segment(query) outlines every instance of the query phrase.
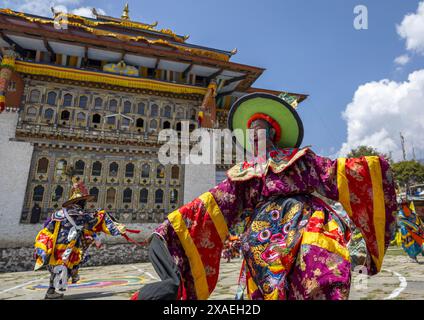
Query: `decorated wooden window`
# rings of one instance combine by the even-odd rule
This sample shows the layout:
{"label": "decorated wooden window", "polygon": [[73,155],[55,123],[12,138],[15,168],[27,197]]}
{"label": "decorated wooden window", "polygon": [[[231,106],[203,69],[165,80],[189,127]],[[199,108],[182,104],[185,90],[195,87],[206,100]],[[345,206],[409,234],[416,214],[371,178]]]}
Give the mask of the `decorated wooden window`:
{"label": "decorated wooden window", "polygon": [[132,201],[132,190],[130,188],[126,188],[123,192],[123,203],[131,203]]}
{"label": "decorated wooden window", "polygon": [[109,176],[114,177],[116,177],[118,175],[118,171],[119,167],[117,163],[116,162],[112,162],[109,167]]}
{"label": "decorated wooden window", "polygon": [[109,101],[109,111],[114,112],[118,111],[117,110],[117,104],[118,104],[116,99],[113,99]]}
{"label": "decorated wooden window", "polygon": [[126,113],[131,113],[132,111],[132,103],[129,101],[125,101],[124,103],[123,112]]}
{"label": "decorated wooden window", "polygon": [[173,204],[177,204],[178,202],[178,191],[174,189],[170,190],[170,203]]}
{"label": "decorated wooden window", "polygon": [[165,129],[170,129],[171,127],[171,123],[168,121],[164,121],[163,124],[162,128]]}
{"label": "decorated wooden window", "polygon": [[109,203],[113,203],[115,202],[116,194],[116,190],[113,188],[109,188],[106,193],[106,202]]}
{"label": "decorated wooden window", "polygon": [[127,129],[130,125],[130,120],[126,118],[122,118],[121,122],[121,126],[123,127],[127,127]]}
{"label": "decorated wooden window", "polygon": [[169,118],[173,117],[172,116],[172,110],[171,106],[167,105],[163,110],[163,116]]}
{"label": "decorated wooden window", "polygon": [[143,128],[144,126],[144,119],[142,118],[138,118],[136,122],[136,127],[139,128]]}
{"label": "decorated wooden window", "polygon": [[163,197],[164,193],[162,189],[158,189],[157,191],[156,189],[155,196],[155,202],[156,204],[160,204],[163,203]]}
{"label": "decorated wooden window", "polygon": [[151,106],[150,111],[150,115],[153,117],[157,117],[159,114],[159,109],[158,105],[154,104],[152,105]]}
{"label": "decorated wooden window", "polygon": [[75,166],[75,174],[80,175],[84,175],[85,166],[85,162],[81,160],[77,160],[79,161],[76,161]]}
{"label": "decorated wooden window", "polygon": [[44,174],[46,174],[48,170],[49,162],[49,160],[48,159],[43,157],[38,160],[37,173]]}
{"label": "decorated wooden window", "polygon": [[180,170],[179,166],[175,165],[174,165],[171,170],[171,178],[174,179],[179,179]]}
{"label": "decorated wooden window", "polygon": [[48,93],[47,98],[47,103],[48,105],[52,105],[52,106],[56,105],[57,93],[53,91],[52,91]]}
{"label": "decorated wooden window", "polygon": [[149,178],[150,174],[150,166],[148,164],[144,164],[142,167],[141,177],[144,178]]}
{"label": "decorated wooden window", "polygon": [[86,96],[81,96],[79,99],[79,107],[83,109],[86,109],[87,107],[88,101],[88,97]]}
{"label": "decorated wooden window", "polygon": [[140,190],[140,196],[139,201],[140,203],[144,203],[144,204],[148,203],[148,190],[145,188],[144,188]]}
{"label": "decorated wooden window", "polygon": [[40,185],[38,186],[36,186],[33,191],[33,201],[42,202],[43,200],[44,191],[44,187]]}
{"label": "decorated wooden window", "polygon": [[66,110],[65,110],[61,112],[61,116],[60,119],[66,121],[68,121],[70,118],[70,112]]}
{"label": "decorated wooden window", "polygon": [[137,109],[137,113],[141,115],[144,115],[145,113],[145,104],[143,102],[139,102],[141,103],[138,103]]}
{"label": "decorated wooden window", "polygon": [[37,108],[31,107],[30,106],[27,110],[27,115],[33,117],[35,117],[37,114]]}
{"label": "decorated wooden window", "polygon": [[95,99],[94,106],[95,109],[102,109],[103,105],[103,101],[102,99],[98,97],[98,98]]}
{"label": "decorated wooden window", "polygon": [[94,200],[93,198],[92,202],[96,202],[98,201],[99,189],[95,187],[94,187],[90,189],[89,192],[90,195],[94,196]]}
{"label": "decorated wooden window", "polygon": [[47,120],[49,120],[53,119],[54,114],[54,110],[49,108],[50,109],[46,109],[44,114],[44,118]]}
{"label": "decorated wooden window", "polygon": [[92,168],[92,176],[101,176],[102,167],[102,163],[98,161],[97,161],[93,163]]}
{"label": "decorated wooden window", "polygon": [[86,116],[85,113],[81,112],[77,114],[77,120],[81,122],[86,120]]}
{"label": "decorated wooden window", "polygon": [[59,176],[64,175],[66,170],[67,162],[68,161],[61,159],[63,160],[59,160],[56,166],[56,175]]}
{"label": "decorated wooden window", "polygon": [[73,97],[71,94],[68,93],[64,95],[63,104],[64,107],[70,107],[72,105],[72,101]]}
{"label": "decorated wooden window", "polygon": [[130,163],[129,162],[126,166],[125,171],[125,177],[134,177],[134,164]]}
{"label": "decorated wooden window", "polygon": [[28,100],[32,103],[38,103],[40,101],[40,97],[41,95],[40,91],[35,89],[36,90],[32,90],[30,94],[30,99]]}
{"label": "decorated wooden window", "polygon": [[157,168],[157,178],[161,178],[161,179],[165,178],[165,167],[162,165],[158,165]]}
{"label": "decorated wooden window", "polygon": [[177,110],[176,114],[176,118],[179,119],[184,119],[184,109],[180,107]]}
{"label": "decorated wooden window", "polygon": [[150,129],[154,129],[155,131],[157,128],[157,121],[153,119],[153,120],[150,121]]}
{"label": "decorated wooden window", "polygon": [[52,200],[56,202],[60,200],[63,194],[64,189],[63,188],[63,187],[59,185],[59,186],[56,187],[53,194]]}
{"label": "decorated wooden window", "polygon": [[111,117],[107,117],[107,124],[111,125],[115,125],[116,123],[116,117],[114,116],[109,116]]}
{"label": "decorated wooden window", "polygon": [[101,122],[101,116],[98,114],[94,114],[92,118],[92,123],[96,124],[100,124]]}

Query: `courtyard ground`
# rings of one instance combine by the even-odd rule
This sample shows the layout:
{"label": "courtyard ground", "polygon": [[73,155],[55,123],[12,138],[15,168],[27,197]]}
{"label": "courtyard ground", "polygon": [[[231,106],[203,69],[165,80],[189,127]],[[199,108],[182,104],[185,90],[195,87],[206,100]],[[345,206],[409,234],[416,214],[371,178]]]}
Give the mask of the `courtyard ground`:
{"label": "courtyard ground", "polygon": [[[350,299],[359,300],[392,299],[424,299],[424,257],[419,257],[419,264],[410,260],[400,248],[389,248],[383,264],[383,269],[377,276],[367,277],[357,272],[353,272]],[[70,285],[65,295],[65,300],[74,300],[79,299],[88,300],[92,299],[98,300],[102,299],[111,300],[127,300],[138,289],[147,283],[157,281],[158,277],[150,263],[141,263],[139,264],[117,265],[98,267],[87,267],[80,270],[81,281],[75,285]],[[45,271],[33,272],[4,273],[0,274],[0,299],[29,300],[43,299],[48,283],[49,274]],[[229,263],[222,259],[220,278],[211,299],[234,299],[236,285],[239,274],[241,261],[236,259]]]}

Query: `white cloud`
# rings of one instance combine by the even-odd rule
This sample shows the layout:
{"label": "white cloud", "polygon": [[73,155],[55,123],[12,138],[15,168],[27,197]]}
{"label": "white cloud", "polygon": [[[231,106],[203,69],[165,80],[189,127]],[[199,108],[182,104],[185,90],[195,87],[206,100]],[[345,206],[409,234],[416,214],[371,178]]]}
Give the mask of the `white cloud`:
{"label": "white cloud", "polygon": [[384,153],[392,153],[394,160],[401,160],[402,156],[400,141],[400,131],[405,136],[407,151],[410,158],[413,146],[418,157],[424,154],[424,69],[411,73],[406,82],[396,82],[385,79],[377,82],[370,82],[358,87],[354,95],[353,101],[346,107],[343,116],[347,123],[347,140],[339,151],[339,156],[344,156],[353,149],[361,145],[371,146]]}
{"label": "white cloud", "polygon": [[419,53],[424,55],[424,1],[420,2],[416,13],[413,13],[406,15],[400,25],[397,26],[397,31],[400,36],[404,39],[406,39],[406,48],[411,51]]}
{"label": "white cloud", "polygon": [[410,60],[410,58],[407,54],[403,54],[405,55],[402,55],[398,57],[394,60],[395,63],[402,66],[406,65]]}
{"label": "white cloud", "polygon": [[[28,13],[48,17],[52,17],[51,7],[54,7],[57,11],[68,12],[88,17],[93,17],[91,10],[91,7],[75,7],[82,4],[83,0],[12,0],[3,0],[3,7],[6,7],[16,11]],[[101,14],[105,14],[105,11],[101,9],[96,10]]]}

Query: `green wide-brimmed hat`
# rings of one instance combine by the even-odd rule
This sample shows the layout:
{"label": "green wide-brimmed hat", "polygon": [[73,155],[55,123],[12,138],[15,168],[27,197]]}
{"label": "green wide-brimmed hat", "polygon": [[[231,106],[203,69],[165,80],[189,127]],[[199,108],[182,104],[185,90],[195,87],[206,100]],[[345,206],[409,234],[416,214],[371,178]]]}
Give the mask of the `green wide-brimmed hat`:
{"label": "green wide-brimmed hat", "polygon": [[292,106],[282,99],[272,94],[260,93],[252,93],[239,98],[233,105],[230,110],[228,118],[228,126],[231,131],[242,129],[234,132],[236,142],[246,150],[250,146],[249,137],[247,131],[251,122],[256,119],[263,119],[269,122],[277,131],[275,145],[281,148],[298,148],[302,143],[304,131],[302,122],[297,112]]}

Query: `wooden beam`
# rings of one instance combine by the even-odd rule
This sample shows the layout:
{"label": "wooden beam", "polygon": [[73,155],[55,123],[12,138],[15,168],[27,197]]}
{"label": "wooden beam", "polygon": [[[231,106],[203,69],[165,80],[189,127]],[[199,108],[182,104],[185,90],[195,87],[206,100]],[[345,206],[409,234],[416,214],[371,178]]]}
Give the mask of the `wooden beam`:
{"label": "wooden beam", "polygon": [[222,67],[220,70],[219,68],[219,70],[208,77],[206,78],[206,82],[208,83],[212,80],[214,79],[221,74],[224,70]]}
{"label": "wooden beam", "polygon": [[3,39],[5,41],[11,46],[14,46],[15,51],[19,53],[20,55],[24,57],[25,55],[26,50],[20,46],[20,45],[15,42],[1,31],[0,30],[0,35]]}
{"label": "wooden beam", "polygon": [[45,47],[51,55],[51,58],[52,60],[55,55],[55,53],[48,42],[48,41],[45,37],[41,38],[43,39],[43,42]]}
{"label": "wooden beam", "polygon": [[217,94],[216,99],[216,100],[225,96],[228,95],[233,94],[231,93],[235,92],[235,90],[233,90],[229,91],[220,93]]}
{"label": "wooden beam", "polygon": [[84,47],[84,55],[81,65],[81,67],[86,67],[88,64],[88,47],[86,44]]}
{"label": "wooden beam", "polygon": [[154,70],[157,70],[158,66],[160,62],[160,58],[157,58],[154,68]]}
{"label": "wooden beam", "polygon": [[188,73],[191,71],[194,65],[192,62],[183,72],[183,77],[186,78]]}
{"label": "wooden beam", "polygon": [[226,86],[232,83],[243,80],[245,79],[247,75],[243,75],[243,76],[236,77],[231,79],[226,80],[225,86],[226,84]]}

